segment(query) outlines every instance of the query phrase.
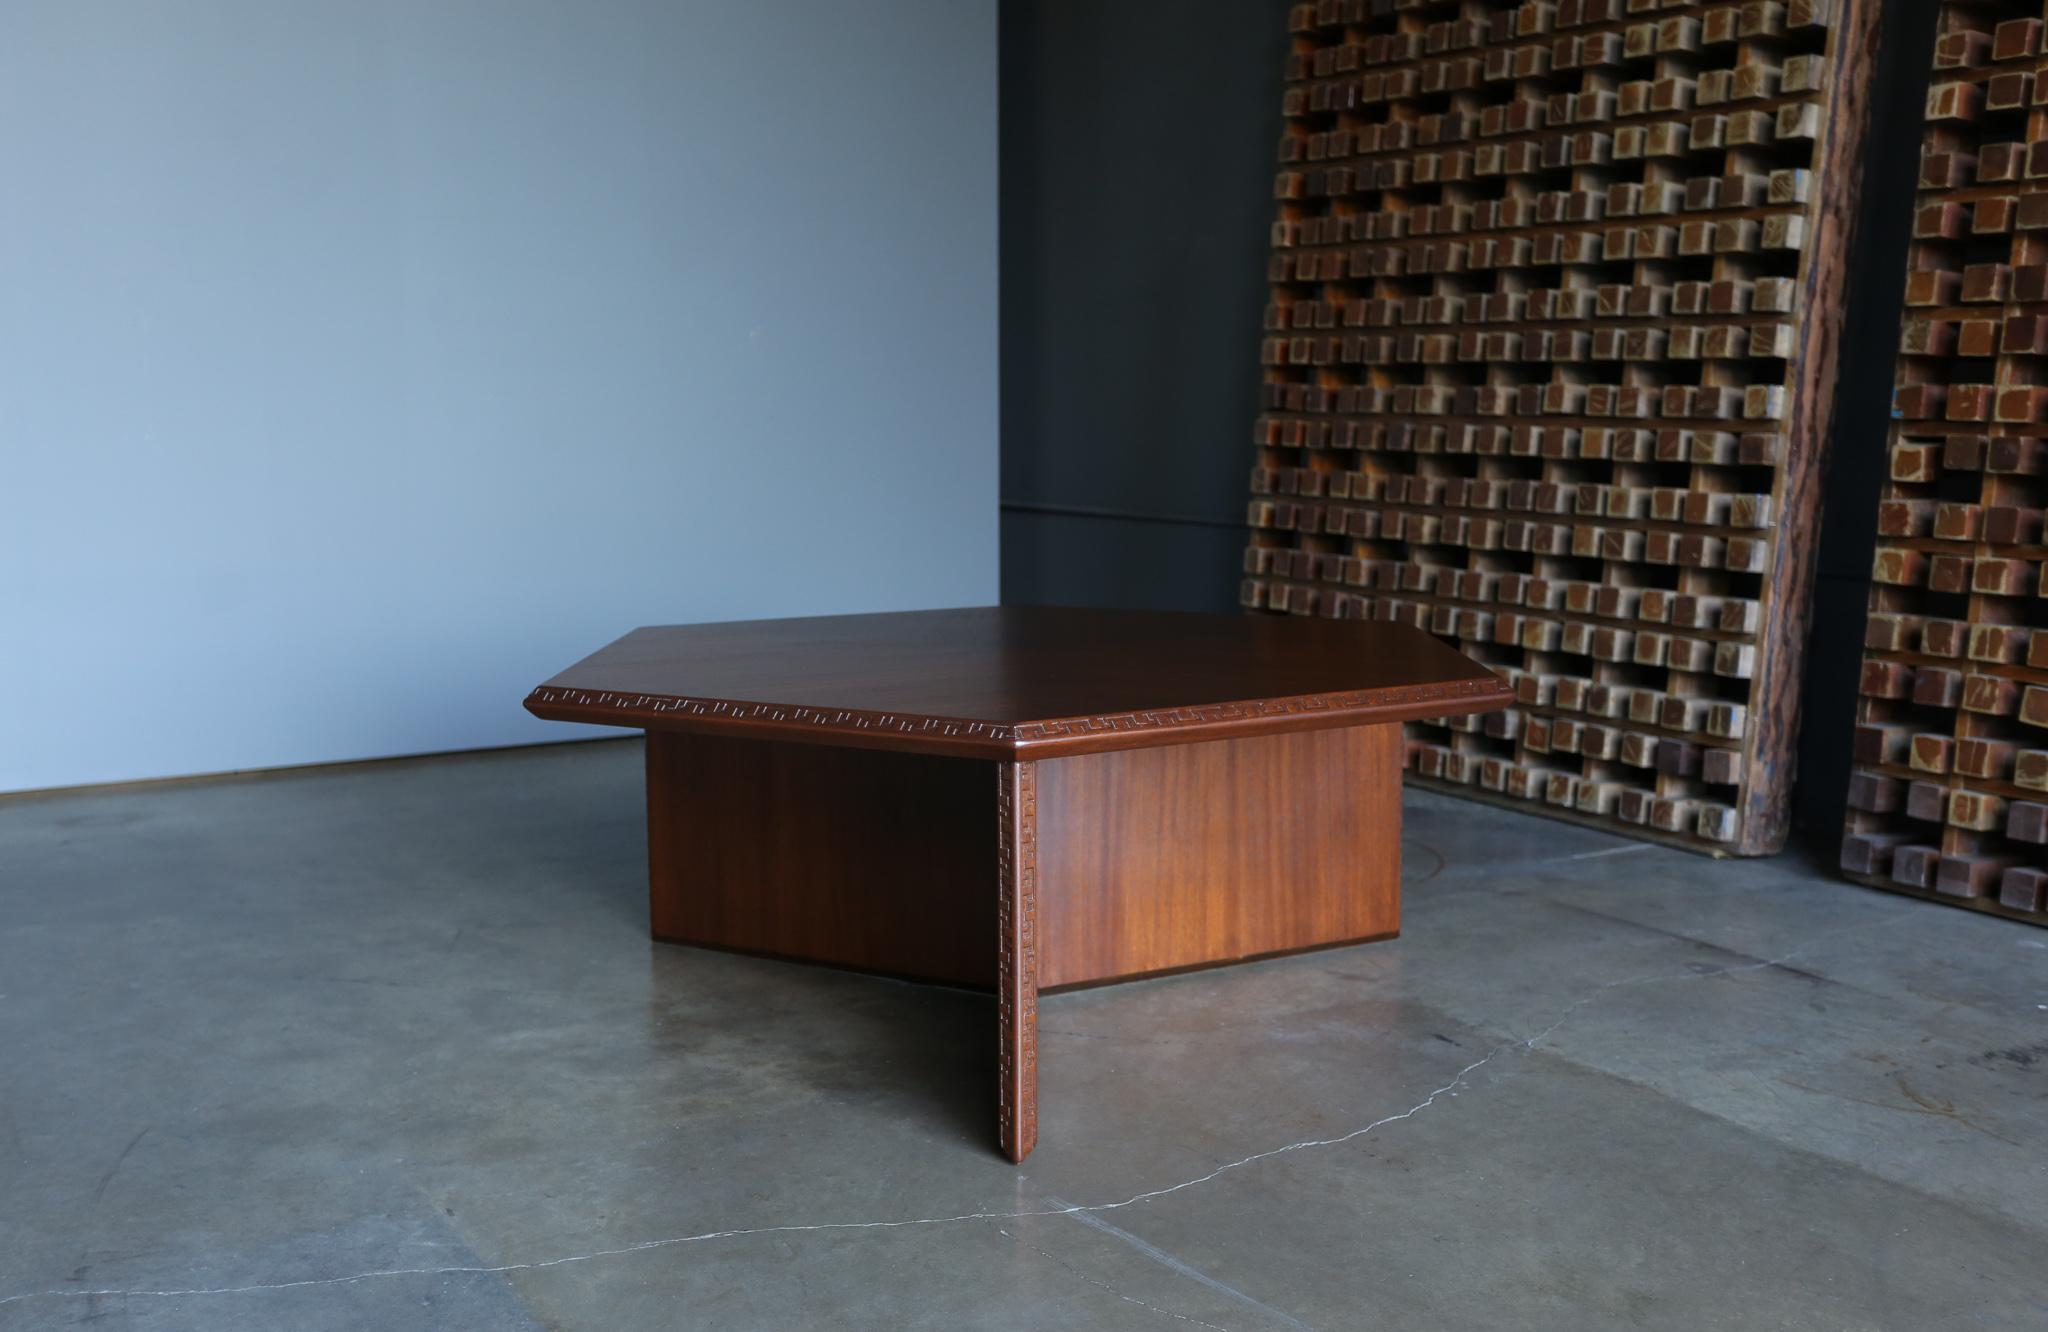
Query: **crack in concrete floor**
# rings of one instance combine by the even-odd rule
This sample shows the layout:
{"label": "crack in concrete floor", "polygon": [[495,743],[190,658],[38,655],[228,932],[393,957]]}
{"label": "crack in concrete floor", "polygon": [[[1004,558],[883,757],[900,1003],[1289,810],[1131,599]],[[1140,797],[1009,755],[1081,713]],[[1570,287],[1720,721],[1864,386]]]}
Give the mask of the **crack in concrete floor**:
{"label": "crack in concrete floor", "polygon": [[1103,1289],[1120,1300],[1134,1304],[1161,1315],[1211,1329],[1215,1332],[1231,1332],[1231,1330],[1195,1317],[1146,1302],[1128,1294],[1110,1283],[1088,1275],[1072,1264],[1041,1247],[996,1226],[991,1222],[984,1222],[1000,1236],[1022,1243],[1044,1258],[1083,1281]]}
{"label": "crack in concrete floor", "polygon": [[[1071,1220],[1115,1239],[1182,1278],[1193,1281],[1260,1314],[1303,1332],[1317,1332],[1314,1328],[1284,1311],[1262,1301],[1198,1269],[1137,1235],[1088,1212],[1077,1210],[1068,1214]],[[1071,1206],[1063,1199],[1049,1194],[1044,1200],[1056,1207]]]}
{"label": "crack in concrete floor", "polygon": [[174,1298],[235,1295],[334,1286],[408,1276],[496,1275],[536,1271],[717,1240],[762,1235],[901,1229],[975,1222],[995,1222],[1122,1210],[1206,1184],[1232,1171],[1295,1152],[1342,1145],[1419,1114],[1458,1091],[1472,1074],[1511,1050],[1532,1050],[1578,1013],[1614,990],[1658,983],[1696,981],[1778,967],[1802,953],[1841,936],[1901,922],[1921,913],[1914,908],[1870,921],[1826,931],[1770,959],[1720,968],[1654,973],[1605,982],[1568,1004],[1550,1024],[1531,1036],[1501,1042],[1409,1108],[1334,1137],[1301,1140],[1247,1155],[1200,1175],[1117,1201],[1005,1212],[979,1212],[932,1217],[740,1227],[662,1238],[546,1259],[504,1264],[372,1269],[344,1275],[232,1286],[153,1289],[108,1288],[43,1290],[0,1297],[0,1307],[32,1300],[108,1298]]}

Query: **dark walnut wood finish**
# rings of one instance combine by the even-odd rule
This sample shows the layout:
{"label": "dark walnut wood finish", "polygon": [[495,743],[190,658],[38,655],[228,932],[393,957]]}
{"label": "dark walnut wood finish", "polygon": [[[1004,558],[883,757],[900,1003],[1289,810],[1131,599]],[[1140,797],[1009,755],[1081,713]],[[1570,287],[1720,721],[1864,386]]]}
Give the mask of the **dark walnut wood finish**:
{"label": "dark walnut wood finish", "polygon": [[1036,1015],[1039,992],[1392,935],[1398,931],[1400,727],[1408,717],[1497,710],[1510,698],[1504,683],[1428,635],[1407,626],[1148,613],[993,608],[639,629],[535,690],[525,705],[539,717],[646,727],[651,921],[654,937],[995,990],[998,1000],[999,1144],[1020,1162],[1036,1141]]}
{"label": "dark walnut wood finish", "polygon": [[996,957],[987,944],[998,924],[995,897],[973,889],[986,882],[996,847],[994,775],[986,762],[650,731],[646,751],[652,935],[659,940],[790,957],[923,980],[988,989],[994,982]]}
{"label": "dark walnut wood finish", "polygon": [[533,690],[525,706],[548,719],[996,759],[1032,759],[1284,730],[1315,729],[1484,710],[1507,691],[1492,674],[1422,632],[1395,626],[1274,622],[1251,617],[1007,607],[641,628]]}

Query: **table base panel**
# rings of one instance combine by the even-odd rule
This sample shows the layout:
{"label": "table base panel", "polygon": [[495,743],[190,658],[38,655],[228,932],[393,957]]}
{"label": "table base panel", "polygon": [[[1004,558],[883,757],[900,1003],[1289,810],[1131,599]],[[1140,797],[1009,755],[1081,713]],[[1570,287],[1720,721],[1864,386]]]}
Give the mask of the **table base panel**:
{"label": "table base panel", "polygon": [[1401,739],[1399,726],[1386,725],[1271,735],[1044,760],[1037,767],[1040,984],[1046,988],[1082,985],[1390,936],[1399,930]]}
{"label": "table base panel", "polygon": [[998,1137],[1005,1155],[1020,1162],[1036,1142],[1037,997],[1042,987],[1085,985],[1391,936],[1399,931],[1400,727],[1377,725],[1094,753],[1034,762],[971,760],[807,744],[652,731],[646,749],[652,934],[657,938],[989,989],[998,997]]}
{"label": "table base panel", "polygon": [[986,761],[651,731],[646,750],[652,935],[662,941],[706,945],[991,990],[996,982],[996,861],[998,840],[996,764]]}

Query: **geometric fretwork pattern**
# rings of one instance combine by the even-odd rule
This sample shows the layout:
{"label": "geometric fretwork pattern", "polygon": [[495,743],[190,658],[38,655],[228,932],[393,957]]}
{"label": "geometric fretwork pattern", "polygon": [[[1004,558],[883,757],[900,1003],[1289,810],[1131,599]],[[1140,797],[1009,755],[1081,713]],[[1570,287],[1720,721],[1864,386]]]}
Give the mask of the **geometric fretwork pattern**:
{"label": "geometric fretwork pattern", "polygon": [[2048,65],[2041,3],[2000,2],[1945,6],[1927,112],[1885,492],[1880,511],[1843,869],[1859,879],[2045,923],[2043,886],[2048,880],[2048,625],[2041,507],[2048,492],[2048,134]]}
{"label": "geometric fretwork pattern", "polygon": [[1420,783],[1707,850],[1754,855],[1782,845],[1821,460],[1831,411],[1843,273],[1877,4],[1566,0],[1519,3],[1327,0],[1295,6],[1275,221],[1243,604],[1280,613],[1401,620],[1441,634],[1512,682],[1517,705],[1502,713],[1410,727],[1409,772]]}

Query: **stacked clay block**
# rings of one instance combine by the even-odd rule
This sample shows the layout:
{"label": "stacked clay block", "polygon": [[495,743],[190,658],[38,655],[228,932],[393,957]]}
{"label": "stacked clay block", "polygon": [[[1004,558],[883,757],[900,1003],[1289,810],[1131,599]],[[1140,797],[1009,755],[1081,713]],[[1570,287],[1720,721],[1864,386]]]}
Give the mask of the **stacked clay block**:
{"label": "stacked clay block", "polygon": [[1404,621],[1439,633],[1513,682],[1518,704],[1506,713],[1413,726],[1408,767],[1420,783],[1709,851],[1756,855],[1782,846],[1822,454],[1831,407],[1847,238],[1874,36],[1876,0],[1773,2],[1321,0],[1289,11],[1294,38],[1278,184],[1243,604],[1270,612]]}
{"label": "stacked clay block", "polygon": [[2048,608],[2048,560],[2040,507],[2048,496],[2048,59],[2041,3],[1944,5],[1923,143],[1901,347],[1862,674],[1843,869],[1857,879],[2048,923]]}

